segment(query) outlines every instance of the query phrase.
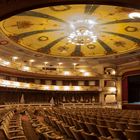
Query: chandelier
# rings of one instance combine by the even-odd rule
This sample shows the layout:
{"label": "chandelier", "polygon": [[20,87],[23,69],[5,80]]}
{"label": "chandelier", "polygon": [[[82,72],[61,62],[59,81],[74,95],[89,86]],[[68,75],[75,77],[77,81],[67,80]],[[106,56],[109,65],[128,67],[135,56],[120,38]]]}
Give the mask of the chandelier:
{"label": "chandelier", "polygon": [[97,24],[93,21],[89,19],[85,19],[83,20],[77,20],[73,22],[70,23],[70,32],[67,38],[69,43],[71,43],[77,45],[88,45],[93,43],[96,42],[97,38],[97,36],[95,34],[95,24]]}

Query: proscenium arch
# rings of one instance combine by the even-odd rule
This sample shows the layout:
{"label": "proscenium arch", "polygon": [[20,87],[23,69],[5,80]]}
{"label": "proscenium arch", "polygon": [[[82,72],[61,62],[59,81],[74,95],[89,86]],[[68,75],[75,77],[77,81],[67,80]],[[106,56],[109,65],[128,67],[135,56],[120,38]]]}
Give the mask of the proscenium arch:
{"label": "proscenium arch", "polygon": [[0,4],[0,21],[5,19],[9,17],[25,11],[34,9],[39,8],[51,6],[61,5],[72,4],[93,4],[110,5],[119,6],[140,9],[140,0],[108,0],[23,0],[25,1],[17,0],[2,0]]}

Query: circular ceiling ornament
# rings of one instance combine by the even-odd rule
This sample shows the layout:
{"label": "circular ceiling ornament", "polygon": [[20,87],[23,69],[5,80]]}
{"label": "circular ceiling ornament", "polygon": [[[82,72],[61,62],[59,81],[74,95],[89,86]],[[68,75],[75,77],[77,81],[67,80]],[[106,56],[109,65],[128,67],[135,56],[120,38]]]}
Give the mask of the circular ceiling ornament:
{"label": "circular ceiling ornament", "polygon": [[50,9],[54,11],[62,12],[70,9],[71,7],[68,5],[64,5],[60,6],[51,6]]}
{"label": "circular ceiling ornament", "polygon": [[134,32],[138,31],[138,28],[136,27],[128,26],[124,29],[128,32]]}
{"label": "circular ceiling ornament", "polygon": [[7,19],[0,22],[0,32],[3,40],[8,40],[15,48],[24,50],[28,51],[33,51],[38,54],[56,57],[91,57],[96,58],[105,57],[109,57],[113,55],[119,55],[132,52],[140,49],[137,44],[140,44],[139,28],[140,26],[140,19],[137,15],[131,14],[133,18],[129,17],[130,13],[140,13],[140,10],[130,8],[115,6],[87,4],[76,4],[72,5],[66,5],[47,7],[26,11],[17,15],[11,17]]}
{"label": "circular ceiling ornament", "polygon": [[1,40],[0,43],[0,45],[7,45],[9,42],[6,40]]}
{"label": "circular ceiling ornament", "polygon": [[97,34],[95,32],[95,24],[96,24],[93,20],[89,19],[80,19],[82,20],[77,20],[73,22],[70,22],[70,30],[71,32],[68,37],[68,42],[76,45],[84,45],[84,46],[95,43],[97,39]]}
{"label": "circular ceiling ornament", "polygon": [[91,49],[95,49],[96,46],[94,44],[90,44],[86,46],[88,47],[86,48]]}
{"label": "circular ceiling ornament", "polygon": [[42,36],[37,39],[40,41],[47,41],[49,38],[46,36]]}

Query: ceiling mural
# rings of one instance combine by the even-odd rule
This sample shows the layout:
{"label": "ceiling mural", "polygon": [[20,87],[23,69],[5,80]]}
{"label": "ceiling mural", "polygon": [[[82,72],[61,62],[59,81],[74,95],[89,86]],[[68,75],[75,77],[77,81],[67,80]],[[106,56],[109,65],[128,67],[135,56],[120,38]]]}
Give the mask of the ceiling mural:
{"label": "ceiling mural", "polygon": [[3,34],[3,38],[6,37],[0,43],[2,45],[6,45],[10,42],[13,42],[14,45],[19,48],[23,48],[31,50],[37,52],[36,57],[40,57],[43,55],[63,57],[98,57],[123,54],[134,51],[140,49],[140,18],[130,18],[128,15],[133,12],[140,12],[140,10],[129,8],[119,7],[115,6],[95,5],[86,5],[66,5],[47,7],[24,12],[9,18],[0,22],[1,34]]}

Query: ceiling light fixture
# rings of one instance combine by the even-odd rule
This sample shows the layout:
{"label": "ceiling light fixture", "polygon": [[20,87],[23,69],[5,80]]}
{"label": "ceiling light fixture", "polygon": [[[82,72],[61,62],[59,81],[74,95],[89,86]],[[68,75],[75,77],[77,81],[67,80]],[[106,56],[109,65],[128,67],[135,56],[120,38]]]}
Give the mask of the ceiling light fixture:
{"label": "ceiling light fixture", "polygon": [[12,59],[14,61],[15,61],[19,58],[17,56],[13,56]]}
{"label": "ceiling light fixture", "polygon": [[95,33],[95,24],[96,24],[93,20],[89,19],[80,19],[82,20],[77,20],[70,23],[70,33],[67,39],[68,39],[68,42],[72,44],[79,45],[88,45],[96,42],[97,38],[97,35]]}
{"label": "ceiling light fixture", "polygon": [[78,63],[73,63],[74,66],[78,65],[76,64]]}
{"label": "ceiling light fixture", "polygon": [[47,63],[49,62],[44,62],[45,65],[49,64]]}
{"label": "ceiling light fixture", "polygon": [[133,12],[129,14],[129,18],[133,19],[138,18],[140,18],[140,13],[138,12]]}
{"label": "ceiling light fixture", "polygon": [[35,62],[36,61],[32,59],[28,61],[30,62],[31,63]]}
{"label": "ceiling light fixture", "polygon": [[62,65],[64,63],[60,62],[59,61],[58,65]]}

